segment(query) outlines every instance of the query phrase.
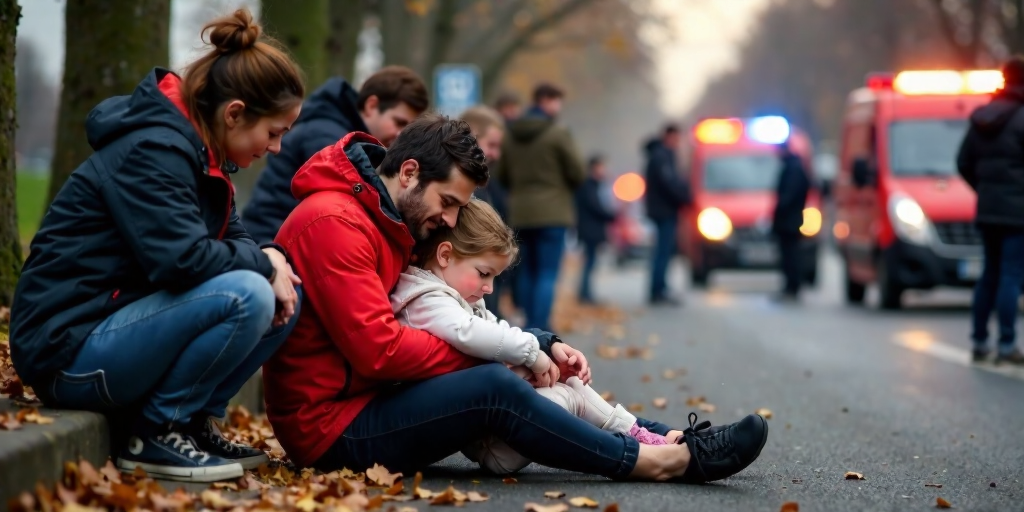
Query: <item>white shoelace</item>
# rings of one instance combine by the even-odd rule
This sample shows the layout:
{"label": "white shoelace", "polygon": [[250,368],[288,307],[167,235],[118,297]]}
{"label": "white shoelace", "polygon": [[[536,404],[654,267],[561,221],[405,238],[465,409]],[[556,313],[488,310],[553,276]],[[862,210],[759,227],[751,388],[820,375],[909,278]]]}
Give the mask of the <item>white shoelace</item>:
{"label": "white shoelace", "polygon": [[187,457],[191,459],[201,455],[199,462],[200,464],[204,463],[209,459],[209,455],[205,452],[196,449],[190,440],[184,439],[179,433],[173,432],[164,437],[158,437],[161,441],[171,443],[173,448],[178,449],[180,454],[186,454],[187,450]]}

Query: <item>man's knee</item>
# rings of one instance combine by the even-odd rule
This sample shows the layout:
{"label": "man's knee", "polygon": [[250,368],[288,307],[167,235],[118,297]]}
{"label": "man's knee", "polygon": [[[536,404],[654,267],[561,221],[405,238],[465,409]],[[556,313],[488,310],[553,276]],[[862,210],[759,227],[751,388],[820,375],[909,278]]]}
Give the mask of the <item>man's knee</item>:
{"label": "man's knee", "polygon": [[265,320],[269,324],[272,320],[275,312],[276,298],[270,283],[265,277],[255,272],[246,270],[239,270],[225,273],[215,278],[223,288],[223,290],[233,296],[236,300],[236,304],[248,315],[260,320]]}
{"label": "man's knee", "polygon": [[489,397],[496,397],[501,403],[510,401],[517,402],[521,400],[523,396],[537,396],[530,384],[503,364],[492,363],[482,365],[466,370],[467,375],[472,382],[467,382],[467,386]]}

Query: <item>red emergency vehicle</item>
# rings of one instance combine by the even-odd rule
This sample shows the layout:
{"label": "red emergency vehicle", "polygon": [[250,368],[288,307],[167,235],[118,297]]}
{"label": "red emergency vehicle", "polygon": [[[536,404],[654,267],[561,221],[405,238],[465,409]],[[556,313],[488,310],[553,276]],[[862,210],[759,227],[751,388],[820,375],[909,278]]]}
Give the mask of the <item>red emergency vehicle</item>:
{"label": "red emergency vehicle", "polygon": [[[712,271],[723,269],[779,269],[779,255],[771,231],[772,218],[776,197],[776,186],[781,167],[777,145],[785,141],[801,158],[810,173],[812,149],[808,136],[778,115],[749,118],[724,118],[704,119],[695,125],[688,142],[689,178],[694,202],[681,211],[680,234],[680,251],[689,259],[692,285],[700,287],[706,285]],[[800,228],[804,236],[804,280],[812,285],[817,277],[818,235],[822,225],[819,194],[812,192],[804,212],[804,225]]]}
{"label": "red emergency vehicle", "polygon": [[897,74],[870,74],[865,86],[850,92],[844,114],[840,170],[836,182],[836,221],[832,231],[845,263],[845,296],[849,303],[863,303],[866,287],[877,282],[882,309],[900,309],[904,290],[929,289],[938,286],[970,287],[981,276],[981,238],[974,225],[976,196],[956,171],[956,154],[968,127],[971,111],[990,101],[991,94],[1004,85],[1000,71],[981,70],[977,71],[903,71]]}

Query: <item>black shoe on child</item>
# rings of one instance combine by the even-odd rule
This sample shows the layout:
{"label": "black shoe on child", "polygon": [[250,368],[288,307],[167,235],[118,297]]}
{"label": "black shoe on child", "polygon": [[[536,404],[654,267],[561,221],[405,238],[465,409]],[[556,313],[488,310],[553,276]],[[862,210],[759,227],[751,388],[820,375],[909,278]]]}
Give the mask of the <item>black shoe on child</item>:
{"label": "black shoe on child", "polygon": [[697,424],[697,415],[690,412],[689,419],[690,425],[678,442],[689,447],[691,460],[685,473],[679,480],[686,483],[703,483],[723,479],[740,472],[757,459],[766,442],[768,429],[767,421],[759,415],[749,415],[742,420],[727,426],[713,427],[707,421]]}
{"label": "black shoe on child", "polygon": [[219,428],[212,417],[208,417],[204,420],[194,419],[189,428],[189,435],[196,443],[199,448],[206,451],[212,455],[237,462],[246,470],[256,469],[260,464],[269,462],[269,456],[262,450],[246,445],[231,442],[224,438]]}
{"label": "black shoe on child", "polygon": [[244,475],[244,470],[239,462],[222,458],[203,451],[196,447],[191,437],[174,428],[153,426],[145,428],[137,428],[118,457],[117,466],[123,472],[132,473],[138,466],[153,478],[186,482],[211,482],[239,478]]}

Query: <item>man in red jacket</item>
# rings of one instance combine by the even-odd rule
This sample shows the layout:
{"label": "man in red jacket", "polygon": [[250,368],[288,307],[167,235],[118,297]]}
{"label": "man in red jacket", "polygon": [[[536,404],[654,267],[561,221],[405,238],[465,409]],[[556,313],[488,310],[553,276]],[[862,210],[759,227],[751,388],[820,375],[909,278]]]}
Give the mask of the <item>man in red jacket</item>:
{"label": "man in red jacket", "polygon": [[[296,173],[291,189],[300,202],[283,225],[275,240],[289,252],[306,290],[303,312],[291,336],[264,368],[267,409],[277,437],[296,464],[330,470],[346,467],[361,471],[378,462],[393,471],[415,471],[460,450],[472,441],[495,434],[524,456],[544,465],[614,477],[702,482],[726,477],[751,464],[765,443],[767,427],[763,418],[754,415],[727,427],[711,428],[707,421],[697,425],[693,413],[685,433],[647,420],[641,425],[680,441],[672,445],[640,446],[634,438],[597,429],[535,392],[531,385],[501,364],[489,364],[465,355],[428,333],[399,325],[393,315],[388,295],[410,260],[414,243],[442,224],[454,226],[460,209],[489,178],[484,156],[465,122],[427,115],[408,125],[389,150],[365,133],[355,132],[315,155]],[[544,351],[559,364],[564,378],[574,375],[590,379],[585,357],[550,333],[535,331]]]}

